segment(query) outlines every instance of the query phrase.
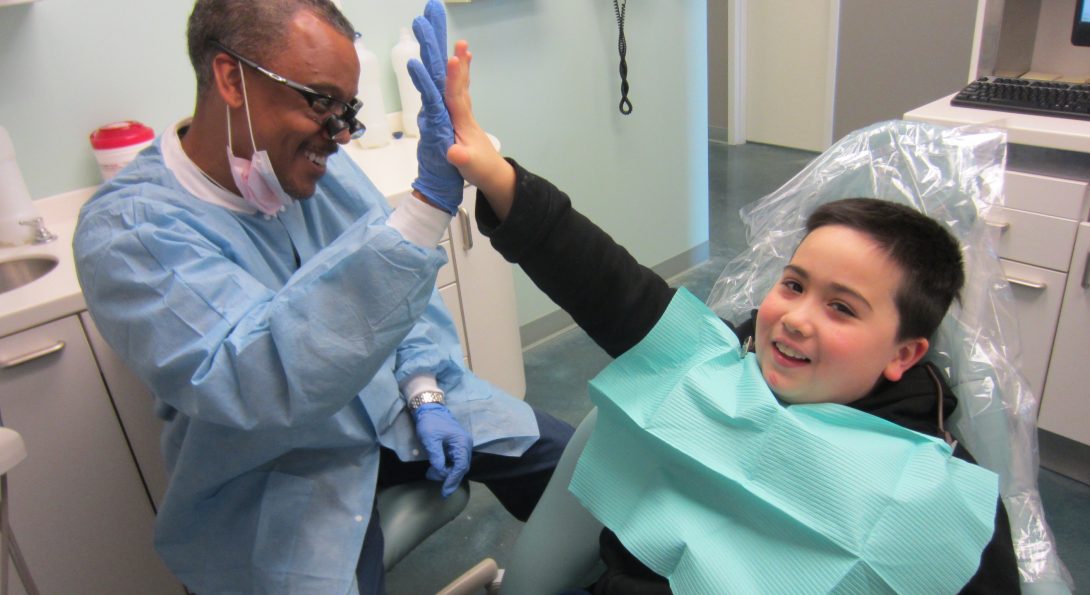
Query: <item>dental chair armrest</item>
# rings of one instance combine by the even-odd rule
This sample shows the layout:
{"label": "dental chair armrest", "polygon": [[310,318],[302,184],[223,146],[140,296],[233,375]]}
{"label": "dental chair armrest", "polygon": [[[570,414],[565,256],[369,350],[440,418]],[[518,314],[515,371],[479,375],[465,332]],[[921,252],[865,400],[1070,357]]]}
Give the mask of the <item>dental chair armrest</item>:
{"label": "dental chair armrest", "polygon": [[496,562],[491,558],[486,558],[464,573],[437,593],[437,595],[476,595],[484,591],[492,593],[492,586],[495,581],[502,576]]}

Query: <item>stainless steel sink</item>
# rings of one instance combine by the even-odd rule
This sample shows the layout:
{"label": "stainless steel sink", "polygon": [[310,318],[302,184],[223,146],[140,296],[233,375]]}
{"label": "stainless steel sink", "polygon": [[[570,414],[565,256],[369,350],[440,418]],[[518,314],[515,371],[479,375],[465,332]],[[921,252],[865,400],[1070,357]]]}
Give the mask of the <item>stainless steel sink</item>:
{"label": "stainless steel sink", "polygon": [[22,286],[42,277],[56,267],[57,263],[56,259],[44,256],[33,256],[0,262],[0,293],[4,293]]}

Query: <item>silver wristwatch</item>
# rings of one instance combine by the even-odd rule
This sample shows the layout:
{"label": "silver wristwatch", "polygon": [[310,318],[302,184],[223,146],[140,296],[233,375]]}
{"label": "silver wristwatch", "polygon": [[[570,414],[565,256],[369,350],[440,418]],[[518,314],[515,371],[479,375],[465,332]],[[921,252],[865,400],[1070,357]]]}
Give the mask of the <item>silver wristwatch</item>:
{"label": "silver wristwatch", "polygon": [[423,391],[411,397],[408,402],[408,406],[411,411],[414,411],[424,404],[432,403],[445,404],[444,393],[440,391]]}

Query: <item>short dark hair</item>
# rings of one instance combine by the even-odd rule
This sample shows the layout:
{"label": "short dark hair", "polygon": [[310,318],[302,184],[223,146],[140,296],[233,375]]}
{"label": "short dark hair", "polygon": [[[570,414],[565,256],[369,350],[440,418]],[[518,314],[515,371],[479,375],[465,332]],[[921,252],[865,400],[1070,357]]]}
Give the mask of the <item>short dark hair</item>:
{"label": "short dark hair", "polygon": [[211,87],[213,79],[211,61],[219,51],[209,43],[214,39],[242,55],[260,63],[268,60],[282,46],[288,23],[298,11],[306,9],[350,39],[354,39],[356,29],[330,0],[197,0],[188,21],[187,31],[188,53],[196,75],[198,96],[202,95]]}
{"label": "short dark hair", "polygon": [[826,203],[815,210],[806,221],[807,235],[822,226],[841,225],[869,236],[901,269],[902,279],[894,299],[899,314],[898,339],[930,337],[938,327],[953,301],[960,300],[960,292],[964,283],[963,259],[958,241],[937,221],[910,207],[888,201],[870,198],[849,198]]}

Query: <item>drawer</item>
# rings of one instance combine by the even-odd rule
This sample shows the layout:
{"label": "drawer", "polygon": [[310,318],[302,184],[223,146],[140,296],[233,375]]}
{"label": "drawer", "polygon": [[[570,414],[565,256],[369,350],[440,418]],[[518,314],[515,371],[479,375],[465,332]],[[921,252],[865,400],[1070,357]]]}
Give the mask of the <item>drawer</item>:
{"label": "drawer", "polygon": [[1075,238],[1078,228],[1078,221],[1050,216],[1009,208],[998,207],[990,210],[985,217],[987,223],[996,229],[998,253],[1000,257],[1022,263],[1044,267],[1066,273],[1070,261]]}
{"label": "drawer", "polygon": [[454,283],[457,279],[450,247],[450,242],[448,238],[440,242],[439,246],[443,248],[446,253],[447,259],[447,263],[437,272],[436,287],[441,288]]}
{"label": "drawer", "polygon": [[1012,171],[1007,171],[1004,181],[1005,207],[1079,221],[1086,221],[1090,212],[1090,199],[1087,182],[1063,179]]}
{"label": "drawer", "polygon": [[1041,396],[1047,372],[1061,306],[1067,275],[1047,269],[1001,259],[1001,266],[1010,284],[1014,300],[1015,315],[1018,322],[1021,342],[1022,371],[1035,395]]}

